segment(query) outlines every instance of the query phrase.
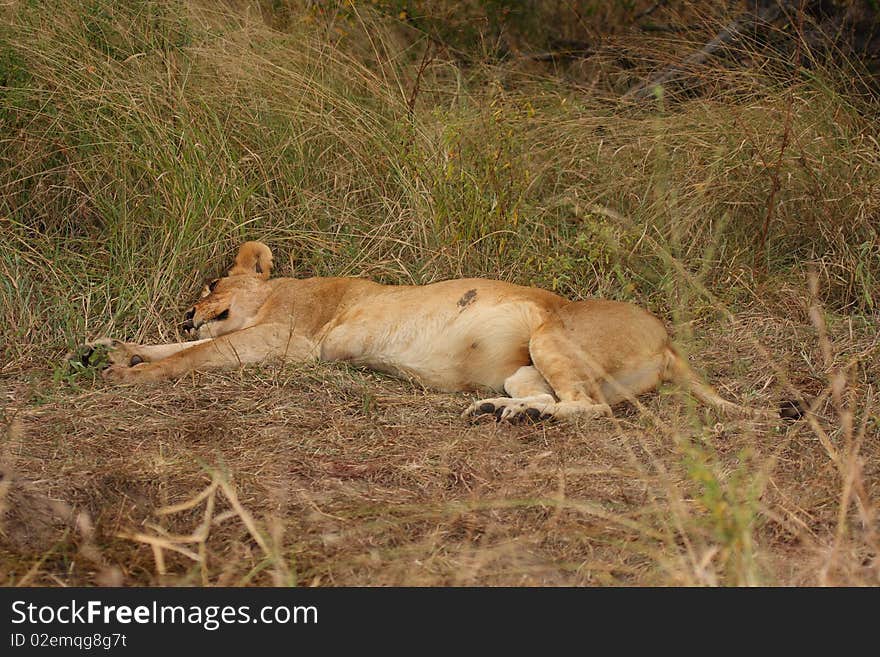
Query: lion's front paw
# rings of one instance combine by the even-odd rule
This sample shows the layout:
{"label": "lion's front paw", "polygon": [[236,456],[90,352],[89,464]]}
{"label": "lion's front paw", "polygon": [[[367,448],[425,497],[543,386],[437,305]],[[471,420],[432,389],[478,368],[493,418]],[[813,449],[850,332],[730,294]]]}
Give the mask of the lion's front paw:
{"label": "lion's front paw", "polygon": [[129,380],[128,373],[131,368],[124,365],[115,364],[107,367],[102,371],[102,376],[105,381],[113,383],[123,383]]}
{"label": "lion's front paw", "polygon": [[65,356],[65,361],[75,367],[81,368],[104,369],[113,366],[133,367],[145,361],[144,357],[138,354],[139,344],[127,343],[110,338],[101,338],[83,345]]}
{"label": "lion's front paw", "polygon": [[487,417],[493,417],[496,422],[505,421],[513,423],[546,421],[553,418],[554,400],[548,395],[540,395],[535,397],[515,398],[503,397],[479,400],[470,405],[463,413],[462,417],[478,420]]}
{"label": "lion's front paw", "polygon": [[139,381],[150,380],[148,365],[144,363],[133,366],[129,366],[125,364],[113,364],[106,368],[102,372],[102,376],[105,381],[113,383],[131,383]]}

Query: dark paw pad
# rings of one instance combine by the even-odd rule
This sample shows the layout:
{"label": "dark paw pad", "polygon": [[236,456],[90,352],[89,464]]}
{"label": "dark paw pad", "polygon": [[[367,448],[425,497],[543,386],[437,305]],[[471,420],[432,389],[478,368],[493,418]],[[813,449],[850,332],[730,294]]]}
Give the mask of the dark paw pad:
{"label": "dark paw pad", "polygon": [[512,424],[535,424],[550,418],[551,416],[546,414],[542,414],[537,408],[527,408],[526,409],[507,418],[507,421]]}
{"label": "dark paw pad", "polygon": [[103,369],[109,365],[110,361],[107,347],[103,344],[91,345],[86,344],[79,347],[68,357],[69,367],[78,370],[95,368],[96,369]]}
{"label": "dark paw pad", "polygon": [[494,404],[488,402],[480,405],[475,411],[474,415],[494,414],[496,411]]}
{"label": "dark paw pad", "polygon": [[92,347],[85,345],[78,350],[75,357],[82,366],[86,367],[90,366],[90,359],[95,350]]}

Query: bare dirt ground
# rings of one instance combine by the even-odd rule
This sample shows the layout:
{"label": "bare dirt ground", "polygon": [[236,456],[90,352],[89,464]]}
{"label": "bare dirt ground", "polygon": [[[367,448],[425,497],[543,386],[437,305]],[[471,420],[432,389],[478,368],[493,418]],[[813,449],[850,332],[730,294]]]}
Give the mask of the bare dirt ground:
{"label": "bare dirt ground", "polygon": [[[0,511],[0,583],[32,585],[158,584],[479,585],[880,584],[876,528],[880,482],[880,423],[873,400],[877,384],[876,337],[867,326],[829,327],[833,361],[825,368],[815,334],[804,313],[781,318],[756,310],[729,323],[700,326],[692,360],[723,395],[754,405],[775,404],[785,391],[780,375],[809,398],[820,397],[816,425],[717,419],[671,388],[642,398],[643,409],[621,408],[616,417],[579,424],[470,425],[458,417],[472,396],[431,393],[403,381],[330,364],[289,367],[266,366],[228,373],[198,374],[170,384],[147,387],[109,387],[99,380],[75,386],[53,384],[49,373],[25,372],[0,380],[2,396]],[[828,382],[830,371],[845,371],[841,408],[854,410],[851,430],[835,408]],[[757,339],[775,359],[772,366],[749,345]]]}

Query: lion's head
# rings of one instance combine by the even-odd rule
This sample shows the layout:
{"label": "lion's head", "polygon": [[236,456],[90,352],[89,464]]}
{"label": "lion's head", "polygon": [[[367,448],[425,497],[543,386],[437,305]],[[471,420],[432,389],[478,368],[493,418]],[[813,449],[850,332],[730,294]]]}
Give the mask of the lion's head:
{"label": "lion's head", "polygon": [[266,283],[272,268],[272,252],[266,245],[260,242],[246,242],[240,248],[232,267],[225,276],[212,281],[204,287],[200,300],[186,313],[182,328],[192,339],[213,338],[247,327],[257,314],[266,296]]}

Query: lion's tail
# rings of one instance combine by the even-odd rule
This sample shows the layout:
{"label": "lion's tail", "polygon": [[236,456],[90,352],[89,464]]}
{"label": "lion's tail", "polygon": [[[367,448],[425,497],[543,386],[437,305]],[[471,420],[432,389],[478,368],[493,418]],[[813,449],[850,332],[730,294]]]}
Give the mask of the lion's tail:
{"label": "lion's tail", "polygon": [[689,389],[700,401],[717,409],[725,415],[733,417],[746,417],[768,419],[779,419],[781,414],[780,410],[767,408],[758,408],[743,406],[722,398],[712,387],[704,383],[672,345],[666,348],[663,380],[672,381]]}

